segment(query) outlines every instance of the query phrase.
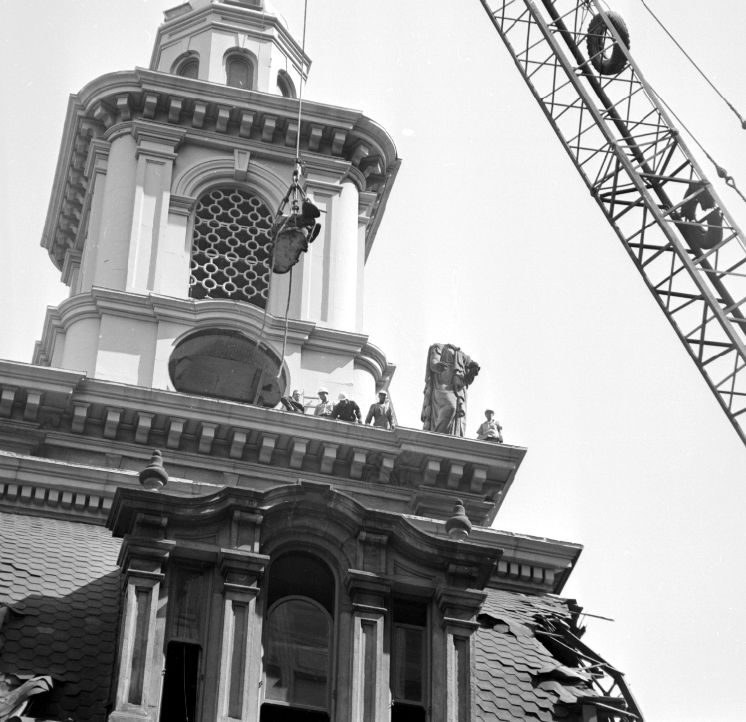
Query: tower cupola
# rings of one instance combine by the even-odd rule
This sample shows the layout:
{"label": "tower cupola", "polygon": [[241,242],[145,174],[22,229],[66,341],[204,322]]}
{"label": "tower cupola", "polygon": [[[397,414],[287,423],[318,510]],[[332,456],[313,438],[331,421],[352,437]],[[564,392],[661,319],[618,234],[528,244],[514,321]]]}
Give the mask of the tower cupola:
{"label": "tower cupola", "polygon": [[158,30],[150,66],[152,70],[234,87],[294,98],[311,62],[291,34],[285,22],[265,0],[191,0],[165,12],[165,21]]}

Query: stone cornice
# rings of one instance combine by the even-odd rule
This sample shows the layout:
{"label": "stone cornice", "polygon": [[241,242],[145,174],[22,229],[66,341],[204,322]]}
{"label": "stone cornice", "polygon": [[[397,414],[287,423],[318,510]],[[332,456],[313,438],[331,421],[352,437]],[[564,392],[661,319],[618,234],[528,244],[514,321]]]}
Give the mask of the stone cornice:
{"label": "stone cornice", "polygon": [[[9,448],[25,448],[39,444],[70,449],[64,458],[91,458],[89,454],[110,455],[135,459],[153,445],[179,453],[179,464],[200,472],[198,477],[225,484],[222,474],[257,475],[281,480],[300,473],[333,479],[352,492],[359,488],[361,496],[395,492],[399,512],[444,519],[451,515],[456,498],[461,498],[474,523],[490,524],[504,496],[503,489],[522,461],[525,449],[401,428],[391,431],[215,399],[85,378],[80,375],[0,361],[3,398],[0,416],[5,416]],[[28,429],[15,428],[26,418]]]}
{"label": "stone cornice", "polygon": [[[107,74],[96,79],[70,98],[51,198],[41,242],[61,270],[67,248],[83,248],[83,220],[93,164],[88,161],[91,139],[98,136],[111,141],[143,118],[168,133],[183,134],[183,142],[215,147],[232,153],[236,147],[248,150],[253,158],[291,162],[295,151],[288,139],[297,115],[298,100],[254,91],[248,91],[144,69]],[[393,141],[380,126],[357,111],[305,100],[303,107],[303,122],[300,130],[302,154],[326,177],[341,179],[350,174],[361,189],[375,194],[376,200],[371,206],[371,216],[366,231],[366,255],[370,250],[400,162]]]}

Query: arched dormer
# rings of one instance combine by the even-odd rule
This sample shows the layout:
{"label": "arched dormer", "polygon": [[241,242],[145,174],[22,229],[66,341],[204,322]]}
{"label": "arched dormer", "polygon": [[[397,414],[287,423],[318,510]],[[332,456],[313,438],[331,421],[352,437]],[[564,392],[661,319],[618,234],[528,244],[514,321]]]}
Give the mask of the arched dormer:
{"label": "arched dormer", "polygon": [[303,52],[300,44],[290,32],[285,20],[266,2],[246,0],[215,1],[191,0],[165,12],[165,21],[158,31],[149,69],[179,75],[179,60],[189,53],[196,53],[200,57],[199,80],[286,97],[295,97],[294,91],[286,95],[278,84],[277,68],[283,68],[288,80],[284,90],[291,91],[300,86],[301,79],[307,76],[311,61]]}
{"label": "arched dormer", "polygon": [[177,60],[173,63],[171,71],[174,74],[183,77],[194,79],[199,79],[200,61],[199,54],[194,51],[188,51],[177,58]]}
{"label": "arched dormer", "polygon": [[229,86],[246,90],[252,90],[256,88],[256,72],[257,64],[255,56],[247,50],[235,47],[230,49],[224,54],[223,61],[225,72],[225,84]]}

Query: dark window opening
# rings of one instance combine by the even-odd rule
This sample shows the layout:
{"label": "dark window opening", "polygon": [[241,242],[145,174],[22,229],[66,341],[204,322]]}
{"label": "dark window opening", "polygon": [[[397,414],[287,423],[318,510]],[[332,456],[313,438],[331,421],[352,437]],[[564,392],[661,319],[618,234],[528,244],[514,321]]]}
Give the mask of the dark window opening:
{"label": "dark window opening", "polygon": [[273,562],[270,569],[267,604],[269,609],[276,601],[288,596],[305,596],[317,602],[333,616],[334,612],[334,578],[327,565],[317,558],[309,554],[299,553],[292,553],[281,556]]}
{"label": "dark window opening", "polygon": [[329,722],[329,717],[328,713],[295,709],[286,707],[264,704],[261,709],[260,722]]}
{"label": "dark window opening", "polygon": [[403,704],[399,703],[395,703],[391,709],[391,722],[425,722],[427,718],[426,712],[424,708],[416,706]]}
{"label": "dark window opening", "polygon": [[405,720],[415,722],[425,719],[425,708],[428,695],[427,686],[428,655],[427,650],[427,605],[418,600],[395,598],[393,602],[393,618],[391,684],[392,696],[395,703],[392,708],[392,721]]}
{"label": "dark window opening", "polygon": [[182,77],[194,79],[198,79],[199,62],[196,58],[185,61],[180,67],[177,74]]}
{"label": "dark window opening", "polygon": [[252,85],[252,71],[250,63],[245,58],[235,56],[227,59],[227,86],[245,89],[251,89]]}
{"label": "dark window opening", "polygon": [[295,88],[291,78],[286,71],[278,71],[277,80],[277,88],[282,96],[288,98],[296,98]]}
{"label": "dark window opening", "polygon": [[160,722],[195,722],[197,705],[197,693],[199,669],[200,646],[179,642],[170,642],[167,649],[166,664],[164,675]]}

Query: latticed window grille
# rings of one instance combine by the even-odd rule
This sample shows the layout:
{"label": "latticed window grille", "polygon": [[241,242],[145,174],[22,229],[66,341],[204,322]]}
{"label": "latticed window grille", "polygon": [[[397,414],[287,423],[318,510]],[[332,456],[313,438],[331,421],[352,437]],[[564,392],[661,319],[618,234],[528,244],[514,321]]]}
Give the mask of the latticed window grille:
{"label": "latticed window grille", "polygon": [[193,298],[219,298],[243,301],[265,308],[267,301],[270,267],[270,241],[269,232],[272,222],[272,213],[260,198],[243,190],[234,188],[217,188],[201,197],[196,207],[192,246],[191,271],[189,295]]}

